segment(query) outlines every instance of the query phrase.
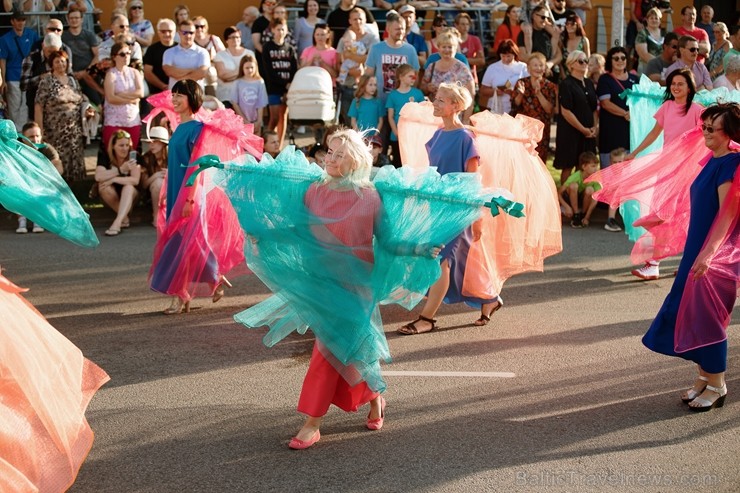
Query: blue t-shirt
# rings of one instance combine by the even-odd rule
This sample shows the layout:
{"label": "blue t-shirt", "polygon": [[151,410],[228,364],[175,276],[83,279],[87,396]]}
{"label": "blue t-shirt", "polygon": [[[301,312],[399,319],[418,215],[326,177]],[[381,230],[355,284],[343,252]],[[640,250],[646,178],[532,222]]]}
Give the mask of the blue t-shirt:
{"label": "blue t-shirt", "polygon": [[377,129],[379,119],[386,115],[384,103],[377,98],[368,99],[366,98],[361,98],[357,99],[353,99],[348,110],[348,117],[357,119],[357,126],[359,130]]}
{"label": "blue t-shirt", "polygon": [[428,52],[428,48],[425,39],[422,35],[413,32],[409,32],[406,37],[406,41],[413,46],[417,53],[417,54],[426,53]]}
{"label": "blue t-shirt", "polygon": [[[401,110],[406,103],[411,102],[419,102],[424,101],[424,94],[418,88],[412,87],[408,92],[402,93],[397,89],[393,90],[387,97],[385,108],[394,110],[393,118],[395,123],[398,124]],[[398,138],[395,133],[391,132],[390,140],[396,142]]]}
{"label": "blue t-shirt", "polygon": [[33,45],[40,40],[38,34],[33,30],[25,27],[20,37],[13,31],[8,32],[0,38],[0,59],[6,60],[6,67],[5,80],[15,82],[20,81],[21,75],[21,71],[23,59],[29,55]]}
{"label": "blue t-shirt", "polygon": [[[424,68],[425,69],[432,63],[439,61],[441,59],[441,55],[438,53],[434,53],[430,55],[425,63]],[[470,67],[467,57],[461,53],[455,53],[455,58],[465,64],[469,69]]]}
{"label": "blue t-shirt", "polygon": [[366,66],[373,69],[378,85],[378,97],[384,102],[389,93],[394,90],[395,76],[395,71],[397,67],[403,64],[410,64],[417,72],[420,68],[417,53],[413,46],[406,42],[398,48],[391,48],[386,41],[371,46],[366,62]]}
{"label": "blue t-shirt", "polygon": [[438,172],[442,175],[454,172],[467,172],[466,166],[468,161],[472,158],[480,158],[472,132],[464,128],[460,128],[451,130],[445,130],[440,127],[434,134],[430,140],[425,145],[431,166],[436,167]]}
{"label": "blue t-shirt", "polygon": [[196,120],[192,120],[178,125],[175,131],[171,136],[168,149],[167,192],[167,217],[168,219],[183,184],[184,178],[187,170],[186,166],[190,164],[192,152],[196,142],[202,130],[203,123]]}

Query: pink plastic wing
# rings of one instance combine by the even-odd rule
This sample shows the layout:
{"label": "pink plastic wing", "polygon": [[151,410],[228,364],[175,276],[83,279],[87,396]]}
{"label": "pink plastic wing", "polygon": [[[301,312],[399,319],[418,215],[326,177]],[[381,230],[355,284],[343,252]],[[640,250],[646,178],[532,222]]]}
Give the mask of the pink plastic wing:
{"label": "pink plastic wing", "polygon": [[680,353],[724,341],[727,337],[727,328],[730,322],[732,309],[739,294],[738,289],[740,278],[740,177],[737,173],[731,187],[710,230],[704,245],[696,261],[706,261],[708,266],[706,274],[697,279],[693,279],[693,272],[689,274],[679,308],[674,339],[675,352]]}

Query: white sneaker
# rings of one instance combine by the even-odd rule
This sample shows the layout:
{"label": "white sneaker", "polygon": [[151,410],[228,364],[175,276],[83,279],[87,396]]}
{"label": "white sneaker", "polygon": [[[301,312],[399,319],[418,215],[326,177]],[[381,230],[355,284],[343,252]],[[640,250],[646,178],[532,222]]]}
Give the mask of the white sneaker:
{"label": "white sneaker", "polygon": [[41,227],[35,224],[34,225],[31,232],[36,233],[42,233],[45,231],[44,228]]}
{"label": "white sneaker", "polygon": [[19,226],[16,230],[15,232],[18,234],[27,234],[28,232],[28,230],[26,226]]}
{"label": "white sneaker", "polygon": [[659,264],[648,261],[642,268],[631,270],[631,274],[644,280],[655,280],[659,279]]}

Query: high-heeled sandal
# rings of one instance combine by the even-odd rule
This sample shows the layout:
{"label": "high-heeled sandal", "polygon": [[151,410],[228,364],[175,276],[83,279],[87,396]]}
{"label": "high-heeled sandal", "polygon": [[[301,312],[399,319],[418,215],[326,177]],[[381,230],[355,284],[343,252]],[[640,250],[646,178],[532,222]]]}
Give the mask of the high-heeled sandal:
{"label": "high-heeled sandal", "polygon": [[229,280],[222,275],[220,281],[215,290],[212,298],[212,302],[215,303],[222,299],[225,293],[225,287],[232,288],[232,284],[228,281]]}
{"label": "high-heeled sandal", "polygon": [[[405,325],[399,328],[396,332],[402,335],[414,335],[431,332],[437,328],[436,325],[437,320],[435,319],[428,318],[420,314],[416,320]],[[419,331],[415,325],[420,321],[425,321],[431,325],[430,329],[425,331]]]}
{"label": "high-heeled sandal", "polygon": [[190,310],[189,301],[185,301],[180,298],[175,298],[169,307],[162,312],[167,315],[171,315],[183,313],[189,313]]}
{"label": "high-heeled sandal", "polygon": [[497,299],[497,304],[491,311],[487,316],[482,311],[480,318],[473,322],[473,326],[485,326],[490,321],[490,317],[504,305],[503,300],[500,296]]}
{"label": "high-heeled sandal", "polygon": [[366,427],[369,429],[374,431],[379,430],[383,427],[384,421],[384,412],[386,405],[385,399],[381,395],[381,414],[379,418],[371,419],[369,413],[367,418]]}
{"label": "high-heeled sandal", "polygon": [[688,403],[692,401],[702,393],[705,389],[707,385],[706,382],[708,382],[708,378],[700,375],[697,379],[705,382],[703,386],[698,390],[695,390],[696,384],[686,391],[686,395],[684,398],[682,395],[681,399],[684,403]]}
{"label": "high-heeled sandal", "polygon": [[694,412],[707,412],[714,408],[719,408],[723,407],[726,398],[727,392],[726,384],[724,384],[720,387],[715,387],[707,384],[706,389],[719,395],[714,401],[701,397],[697,397],[691,402],[701,404],[698,406],[689,406],[689,409]]}

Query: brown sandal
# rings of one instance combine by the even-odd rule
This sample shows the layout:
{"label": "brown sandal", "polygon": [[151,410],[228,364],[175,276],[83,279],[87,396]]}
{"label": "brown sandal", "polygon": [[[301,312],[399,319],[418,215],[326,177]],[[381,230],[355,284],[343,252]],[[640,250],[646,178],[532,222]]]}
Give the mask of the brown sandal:
{"label": "brown sandal", "polygon": [[[416,320],[403,326],[397,330],[397,333],[404,335],[415,335],[430,332],[436,329],[436,324],[437,320],[428,318],[420,315]],[[421,332],[416,328],[416,324],[420,321],[424,321],[431,324],[431,328],[429,330]]]}
{"label": "brown sandal", "polygon": [[485,326],[490,321],[490,317],[498,310],[504,305],[503,301],[499,296],[497,300],[498,304],[495,308],[494,307],[488,315],[481,313],[480,318],[473,322],[473,326]]}

